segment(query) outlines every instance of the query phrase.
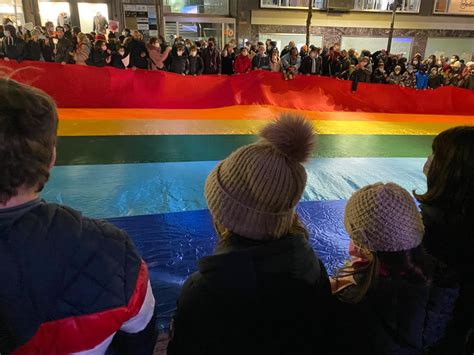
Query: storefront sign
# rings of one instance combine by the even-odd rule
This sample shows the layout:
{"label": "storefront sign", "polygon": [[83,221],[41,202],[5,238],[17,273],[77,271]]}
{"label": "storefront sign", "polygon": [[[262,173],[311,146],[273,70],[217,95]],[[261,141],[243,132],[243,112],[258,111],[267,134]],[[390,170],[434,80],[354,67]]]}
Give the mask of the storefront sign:
{"label": "storefront sign", "polygon": [[125,16],[125,27],[132,30],[136,29],[142,32],[145,36],[150,37],[157,36],[158,34],[157,15],[155,6],[149,5],[123,4],[123,8]]}
{"label": "storefront sign", "polygon": [[461,14],[474,15],[474,0],[451,0],[449,5],[448,12],[450,14]]}

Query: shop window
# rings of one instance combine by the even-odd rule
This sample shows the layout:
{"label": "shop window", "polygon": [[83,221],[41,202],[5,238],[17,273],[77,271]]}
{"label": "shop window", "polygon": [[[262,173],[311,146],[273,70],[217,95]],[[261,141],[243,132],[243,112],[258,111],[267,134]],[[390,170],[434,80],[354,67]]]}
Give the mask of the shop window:
{"label": "shop window", "polygon": [[40,16],[42,25],[45,25],[46,22],[52,22],[55,26],[67,24],[71,25],[70,14],[70,6],[68,2],[50,2],[40,1],[39,6]]}
{"label": "shop window", "polygon": [[23,9],[21,0],[11,1],[13,0],[0,0],[0,25],[6,17],[11,20],[14,24],[18,25],[22,25],[25,23]]}
{"label": "shop window", "polygon": [[440,56],[450,57],[453,55],[457,55],[466,62],[470,61],[474,59],[474,38],[443,38],[429,37],[427,43],[425,54],[427,56],[431,54],[434,54],[439,57]]}
{"label": "shop window", "polygon": [[229,0],[165,0],[164,4],[165,6],[165,11],[171,13],[194,14],[202,14],[225,15],[229,15]]}
{"label": "shop window", "polygon": [[[368,50],[373,53],[382,49],[386,49],[388,42],[388,38],[372,37],[362,37],[342,36],[341,47],[342,48],[347,50],[352,48],[356,50],[359,54],[364,50]],[[401,54],[405,57],[410,57],[413,40],[413,38],[409,37],[394,37],[392,41],[391,53],[396,54]]]}
{"label": "shop window", "polygon": [[[300,9],[307,9],[309,4],[309,0],[261,0],[261,8],[279,8]],[[325,5],[323,0],[313,0],[313,8],[317,10],[318,9],[324,9]]]}
{"label": "shop window", "polygon": [[94,21],[98,24],[99,27],[102,27],[104,22],[101,18],[102,16],[108,23],[108,5],[105,3],[78,3],[78,8],[79,12],[81,32],[88,33],[94,31]]}
{"label": "shop window", "polygon": [[[363,11],[376,11],[381,12],[388,11],[392,12],[395,5],[395,0],[355,0],[354,6],[354,10]],[[420,6],[420,0],[401,0],[397,9],[398,12],[418,13]]]}
{"label": "shop window", "polygon": [[167,41],[172,43],[177,36],[181,36],[185,39],[189,39],[193,41],[198,41],[202,39],[207,39],[210,37],[215,37],[218,48],[222,48],[224,44],[235,38],[235,23],[212,22],[170,21],[165,21],[165,37]]}
{"label": "shop window", "polygon": [[469,0],[435,0],[433,13],[438,14],[448,14],[461,15],[474,16],[474,2]]}

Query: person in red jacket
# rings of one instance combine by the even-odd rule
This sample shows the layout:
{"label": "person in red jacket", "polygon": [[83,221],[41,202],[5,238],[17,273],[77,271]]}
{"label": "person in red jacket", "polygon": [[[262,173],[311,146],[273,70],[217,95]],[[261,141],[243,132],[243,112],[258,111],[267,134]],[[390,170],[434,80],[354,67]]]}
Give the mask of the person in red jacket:
{"label": "person in red jacket", "polygon": [[240,53],[236,58],[234,64],[234,73],[237,74],[242,74],[250,72],[252,69],[252,62],[249,56],[248,49],[245,47],[241,49]]}

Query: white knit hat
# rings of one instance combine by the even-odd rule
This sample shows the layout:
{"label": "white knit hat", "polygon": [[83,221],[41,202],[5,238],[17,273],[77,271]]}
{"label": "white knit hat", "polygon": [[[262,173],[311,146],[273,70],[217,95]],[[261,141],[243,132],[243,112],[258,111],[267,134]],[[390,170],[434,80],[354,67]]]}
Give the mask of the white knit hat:
{"label": "white knit hat", "polygon": [[354,193],[347,203],[345,210],[344,224],[351,239],[358,246],[373,251],[397,252],[415,248],[421,244],[424,233],[424,228],[420,214],[412,197],[406,190],[394,183],[377,183],[365,187]]}

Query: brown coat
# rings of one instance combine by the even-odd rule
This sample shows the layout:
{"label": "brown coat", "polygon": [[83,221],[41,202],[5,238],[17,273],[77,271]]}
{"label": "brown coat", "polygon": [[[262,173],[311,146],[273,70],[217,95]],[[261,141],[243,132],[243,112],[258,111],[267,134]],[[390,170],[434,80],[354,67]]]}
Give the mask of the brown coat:
{"label": "brown coat", "polygon": [[80,43],[74,52],[73,59],[75,60],[76,64],[82,65],[86,65],[86,62],[89,57],[91,49],[89,44],[87,43]]}

